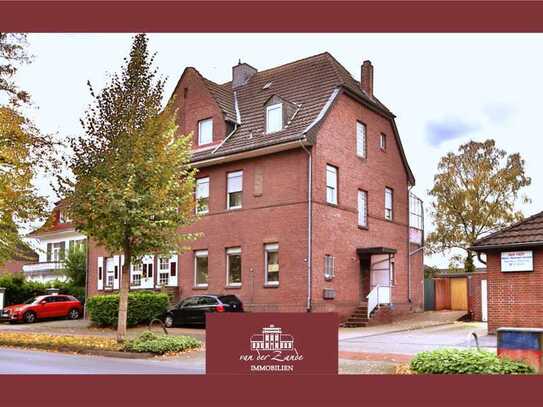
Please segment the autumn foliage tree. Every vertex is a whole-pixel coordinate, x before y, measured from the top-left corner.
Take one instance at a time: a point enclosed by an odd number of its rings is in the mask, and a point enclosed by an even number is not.
[[[38,193],[33,182],[39,171],[52,171],[58,168],[59,163],[56,153],[57,144],[50,135],[42,135],[29,119],[25,117],[24,112],[21,106],[29,102],[29,94],[17,87],[14,78],[18,65],[29,61],[25,48],[25,34],[0,33],[0,264],[9,259],[16,257],[26,258],[26,251],[20,249],[27,246],[21,241],[20,228],[46,216],[47,200]]]
[[[98,94],[89,85],[94,102],[81,122],[85,133],[80,137],[72,140],[73,156],[69,165],[74,176],[73,180],[61,179],[70,214],[77,229],[81,231],[111,252],[125,255],[121,275],[119,311],[117,339],[122,342],[126,336],[127,305],[130,282],[130,266],[147,254],[166,255],[177,252],[184,241],[191,236],[178,233],[178,229],[194,221],[194,201],[193,194],[195,170],[189,165],[191,150],[190,137],[176,135],[175,110],[170,102],[163,111],[161,105],[163,94],[164,81],[157,78],[157,72],[152,67],[153,57],[149,55],[147,38],[143,33],[135,36],[131,50],[120,74],[113,75],[109,84]]]
[[[510,154],[496,147],[494,139],[481,142],[470,142],[459,147],[458,153],[449,153],[440,160],[437,173],[434,178],[434,185],[429,194],[434,198],[431,209],[435,227],[434,231],[427,237],[427,245],[432,253],[443,252],[453,249],[460,249],[465,252],[464,269],[469,272],[474,270],[473,253],[468,249],[476,240],[523,218],[521,211],[516,208],[519,198],[528,203],[528,198],[520,195],[522,188],[530,185],[531,179],[525,174],[524,161],[518,153]]]

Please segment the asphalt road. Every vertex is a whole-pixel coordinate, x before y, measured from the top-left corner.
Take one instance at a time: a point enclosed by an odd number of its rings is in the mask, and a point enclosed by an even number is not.
[[[381,333],[371,334],[371,330],[367,335],[361,330],[359,336],[353,335],[339,340],[339,350],[353,352],[384,353],[391,353],[412,355],[419,352],[445,348],[470,348],[476,346],[472,333],[474,332],[478,335],[480,348],[492,351],[496,351],[496,337],[487,335],[486,324],[478,323],[453,323],[444,325],[398,332]]]
[[[9,348],[0,348],[0,374],[201,374],[205,373],[205,355],[201,352],[195,352],[179,358],[155,359],[127,359],[47,352]]]

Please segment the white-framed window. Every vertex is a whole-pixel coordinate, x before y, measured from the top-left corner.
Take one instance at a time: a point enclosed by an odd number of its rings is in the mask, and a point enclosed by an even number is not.
[[[335,275],[335,257],[330,255],[325,255],[324,262],[324,274],[325,280],[330,281],[332,280]]]
[[[132,280],[131,285],[137,287],[141,286],[141,274],[133,274],[132,276]]]
[[[211,118],[207,119],[198,121],[198,145],[204,145],[212,143],[213,139],[213,122]]]
[[[379,146],[382,151],[386,150],[387,143],[386,139],[386,135],[382,133],[380,135],[379,142]]]
[[[158,281],[159,285],[168,285],[170,272],[170,258],[166,257],[160,257],[159,260],[159,270]]]
[[[266,107],[266,133],[271,133],[276,132],[281,130],[283,126],[283,113],[282,104],[280,103]]]
[[[359,157],[363,158],[367,158],[367,147],[366,130],[366,126],[364,123],[357,121],[356,124],[356,153]]]
[[[338,179],[337,175],[338,171],[337,168],[331,165],[326,165],[326,202],[332,204],[337,204],[337,179]]]
[[[242,207],[242,201],[243,179],[243,171],[237,171],[235,172],[231,172],[227,174],[227,209],[237,209]]]
[[[385,189],[385,219],[388,220],[393,220],[393,191],[391,188],[387,187]]]
[[[275,286],[279,285],[279,263],[278,258],[279,250],[279,246],[276,242],[272,244],[267,244],[264,246],[265,256],[265,285],[270,286]]]
[[[209,177],[205,177],[196,179],[196,214],[207,214],[209,210],[209,185],[210,181]]]
[[[66,242],[64,241],[60,241],[62,242],[48,243],[47,246],[47,261],[50,262],[60,262],[64,260],[65,256],[66,246]]]
[[[66,211],[64,210],[60,210],[59,213],[59,223],[67,223],[71,222],[71,220],[68,215]]]
[[[208,284],[208,250],[199,250],[194,252],[194,286],[199,287],[207,288]]]
[[[242,284],[242,277],[241,254],[241,249],[242,248],[238,247],[226,249],[226,264],[227,282],[227,286],[234,287],[240,287]]]
[[[368,226],[368,222],[367,220],[368,216],[367,203],[367,192],[365,191],[359,190],[358,193],[358,225],[363,227],[367,227]]]

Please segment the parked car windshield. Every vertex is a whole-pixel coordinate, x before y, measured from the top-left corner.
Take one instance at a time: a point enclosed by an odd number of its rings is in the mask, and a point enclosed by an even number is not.
[[[27,305],[32,304],[36,302],[38,302],[39,297],[34,297],[32,298],[31,298],[25,301],[23,304]]]

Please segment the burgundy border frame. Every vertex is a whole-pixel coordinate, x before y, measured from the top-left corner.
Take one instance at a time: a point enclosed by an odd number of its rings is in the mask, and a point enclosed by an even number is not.
[[[0,23],[3,31],[52,32],[135,32],[298,32],[534,32],[543,30],[543,3],[539,1],[485,0],[464,1],[438,0],[385,0],[377,1],[337,0],[274,0],[204,0],[200,1],[158,0],[78,0],[1,0]]]
[[[0,30],[5,31],[44,32],[353,32],[543,32],[543,1],[413,1],[409,0],[367,1],[270,1],[163,1],[140,1],[0,0]],[[35,406],[117,406],[231,406],[348,406],[452,406],[517,406],[530,407],[543,405],[542,376],[521,377],[487,376],[255,376],[132,375],[0,376],[1,390],[0,405],[8,407]]]

